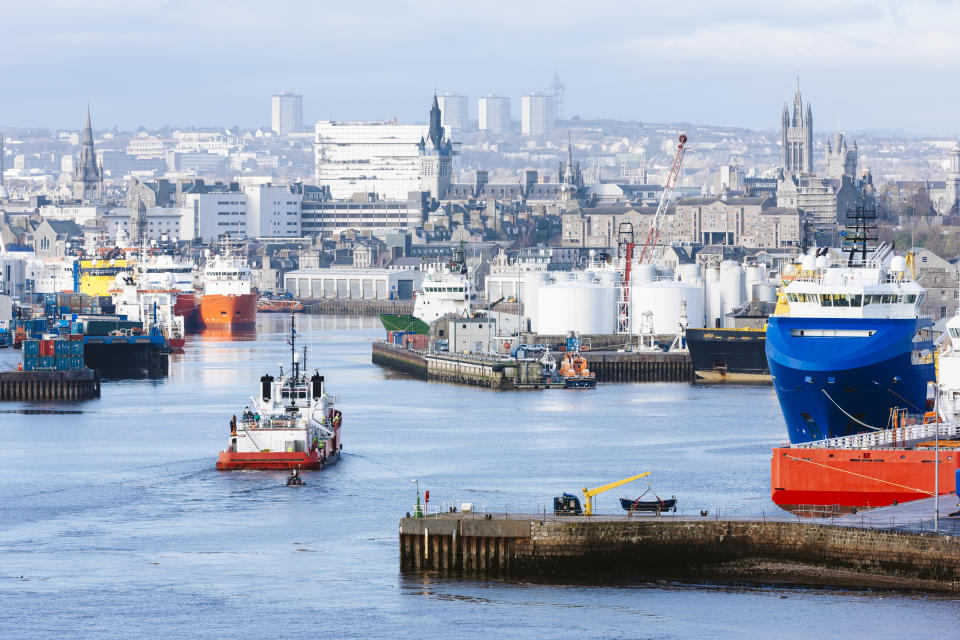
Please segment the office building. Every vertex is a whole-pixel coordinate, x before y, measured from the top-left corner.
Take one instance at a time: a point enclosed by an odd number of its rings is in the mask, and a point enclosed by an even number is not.
[[[521,131],[523,136],[542,136],[551,133],[556,125],[557,108],[554,96],[534,93],[528,96],[523,96],[521,106]]]
[[[267,238],[300,237],[300,206],[302,195],[299,189],[283,186],[273,186],[268,184],[248,187],[244,189],[246,200],[246,232],[249,237]]]
[[[502,135],[508,133],[512,127],[510,98],[498,96],[489,95],[478,99],[478,124],[480,130],[484,130],[496,135]]]
[[[271,124],[272,130],[278,135],[283,136],[303,131],[303,119],[302,96],[291,92],[284,92],[272,96],[272,113]]]

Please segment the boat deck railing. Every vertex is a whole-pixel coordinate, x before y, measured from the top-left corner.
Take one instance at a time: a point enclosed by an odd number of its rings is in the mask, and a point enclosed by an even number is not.
[[[870,448],[891,448],[902,447],[908,442],[919,442],[936,438],[938,431],[940,439],[951,439],[960,437],[960,423],[946,423],[942,422],[911,425],[897,428],[821,440],[806,443],[792,444],[785,445],[785,448],[804,449],[819,449],[828,448],[847,449]]]

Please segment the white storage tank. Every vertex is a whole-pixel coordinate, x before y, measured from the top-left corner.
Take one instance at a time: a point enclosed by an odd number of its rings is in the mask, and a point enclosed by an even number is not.
[[[522,278],[524,296],[523,301],[523,313],[530,321],[531,331],[537,332],[537,317],[539,289],[551,280],[548,273],[544,272],[525,272],[521,274]]]
[[[679,333],[683,302],[686,301],[687,326],[697,328],[704,327],[704,288],[701,282],[683,282],[672,280],[663,280],[639,284],[632,291],[632,305],[631,309],[634,331],[639,331],[642,314],[648,311],[653,312],[653,326],[656,334],[674,335]]]
[[[777,290],[777,285],[772,282],[761,282],[753,285],[752,294],[752,298],[764,302],[776,302]]]
[[[656,266],[648,263],[640,264],[635,263],[631,269],[631,286],[636,283],[653,281],[656,280],[657,274]]]
[[[678,266],[675,275],[676,279],[680,281],[695,281],[701,278],[701,272],[699,264],[683,264]]]
[[[617,290],[614,286],[576,281],[565,281],[552,284],[547,284],[541,287],[538,294],[536,321],[536,332],[545,335],[564,335],[569,331],[574,331],[584,334],[611,334],[615,332],[616,324],[616,300]]]
[[[714,328],[722,325],[723,313],[723,294],[720,282],[720,272],[719,268],[707,268],[704,280],[705,288],[705,325],[710,328]]]
[[[744,288],[745,292],[749,293],[753,291],[753,287],[764,280],[762,268],[754,264],[746,266],[745,270],[745,281],[744,279],[745,286]]]
[[[732,325],[732,320],[726,318],[726,314],[738,307],[744,302],[743,279],[744,275],[741,267],[735,263],[726,261],[721,264],[721,272],[720,276],[722,293],[722,305],[724,318],[723,322],[723,326],[727,326],[728,319]]]

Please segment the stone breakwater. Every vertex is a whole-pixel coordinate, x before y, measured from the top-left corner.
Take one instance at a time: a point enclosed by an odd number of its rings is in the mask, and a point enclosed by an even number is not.
[[[724,520],[664,517],[604,518],[502,515],[488,521],[482,514],[443,514],[426,518],[403,518],[399,525],[401,569],[409,571],[426,571],[482,577],[528,577],[570,579],[624,578],[629,579],[729,579],[759,582],[789,582],[850,587],[960,592],[960,538],[947,536],[810,523],[793,520]]]

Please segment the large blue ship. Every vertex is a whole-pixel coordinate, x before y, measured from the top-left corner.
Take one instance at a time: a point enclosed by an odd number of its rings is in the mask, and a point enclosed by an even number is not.
[[[792,444],[802,443],[887,428],[891,408],[900,407],[917,413],[927,411],[928,383],[935,379],[931,342],[919,336],[932,323],[918,314],[925,291],[910,275],[906,259],[893,255],[889,246],[881,245],[859,264],[833,265],[826,256],[807,255],[782,292],[781,308],[768,321],[765,347],[770,371]]]

